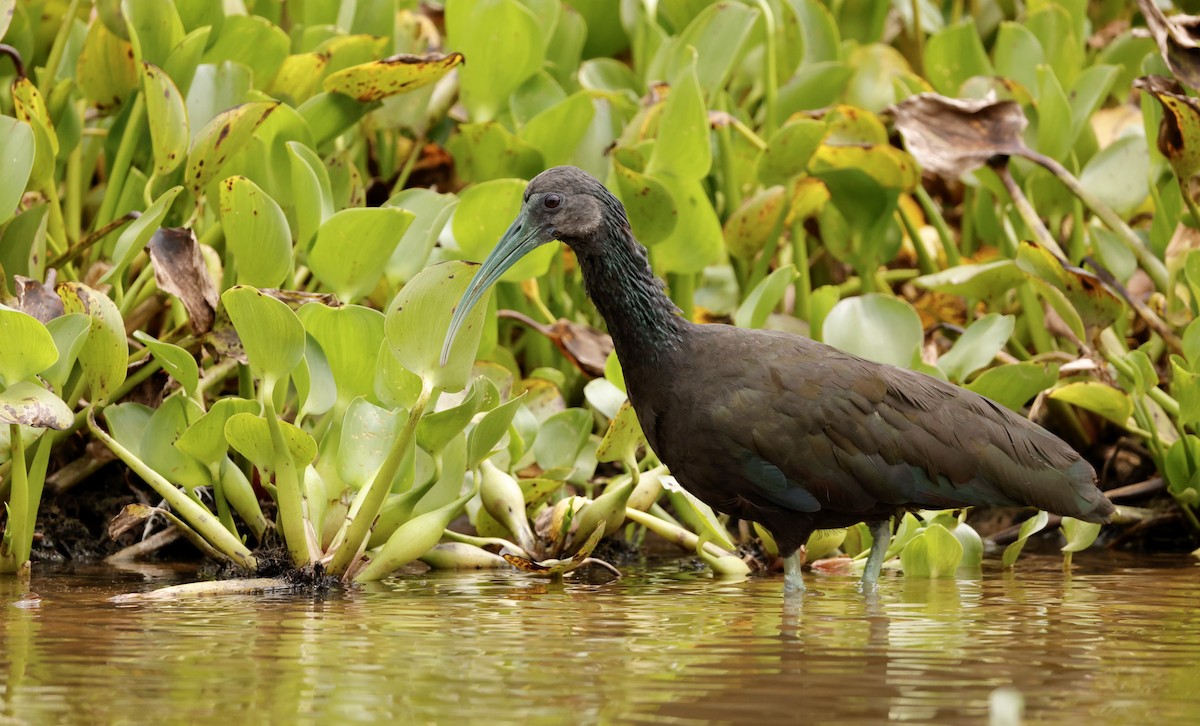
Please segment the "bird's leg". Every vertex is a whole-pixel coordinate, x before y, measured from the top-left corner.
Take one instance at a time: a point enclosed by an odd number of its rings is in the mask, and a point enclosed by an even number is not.
[[[784,558],[784,571],[785,575],[784,588],[785,595],[793,593],[803,592],[806,588],[803,580],[800,550],[798,549]]]
[[[870,525],[873,542],[864,570],[861,582],[862,591],[872,591],[876,588],[885,555],[891,540],[891,520],[889,518]]]

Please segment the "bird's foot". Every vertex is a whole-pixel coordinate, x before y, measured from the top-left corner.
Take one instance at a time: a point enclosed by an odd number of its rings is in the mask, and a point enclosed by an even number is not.
[[[803,578],[799,552],[798,551],[784,558],[784,591],[785,595],[804,592],[806,588]]]

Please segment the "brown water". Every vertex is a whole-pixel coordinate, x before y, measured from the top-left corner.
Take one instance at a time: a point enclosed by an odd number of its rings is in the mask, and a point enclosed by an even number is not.
[[[154,588],[181,579],[168,570],[133,572],[97,568],[34,576],[31,588],[41,600],[23,599],[16,583],[0,579],[0,723],[487,723],[770,723],[987,722],[989,693],[1006,685],[1021,691],[1030,723],[1200,723],[1200,571],[1187,560],[1086,560],[1066,577],[1057,558],[1023,558],[1018,574],[987,570],[982,580],[920,582],[887,575],[876,599],[863,598],[850,577],[810,576],[810,594],[784,604],[780,578],[721,583],[670,564],[605,585],[552,585],[514,573],[413,576],[321,600],[293,595],[225,596],[172,604],[114,605],[107,599],[117,593]]]

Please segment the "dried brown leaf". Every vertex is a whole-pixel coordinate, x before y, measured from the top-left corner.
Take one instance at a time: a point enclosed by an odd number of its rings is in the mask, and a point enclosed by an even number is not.
[[[1191,87],[1200,89],[1200,46],[1196,43],[1200,35],[1200,17],[1187,15],[1175,15],[1168,19],[1152,0],[1137,0],[1148,28],[1160,51],[1161,56],[1179,80]]]
[[[64,306],[62,300],[54,290],[54,270],[49,270],[47,283],[43,283],[37,280],[19,275],[14,276],[16,289],[17,309],[34,317],[44,324],[55,318],[64,314]]]
[[[155,232],[147,245],[154,268],[156,281],[160,289],[178,296],[188,313],[190,326],[194,334],[201,335],[212,329],[218,302],[217,289],[204,263],[200,247],[192,230],[185,228],[162,228]]]
[[[1019,104],[1013,101],[975,100],[953,99],[931,93],[921,93],[891,107],[896,127],[904,138],[908,149],[924,169],[954,180],[995,158],[1017,155],[1027,156],[1031,153],[1024,143],[1022,134],[1028,122]]]
[[[589,326],[574,323],[565,319],[559,319],[552,325],[541,324],[518,312],[510,310],[500,310],[500,317],[513,319],[535,330],[550,339],[575,367],[588,376],[595,378],[603,376],[605,363],[613,348],[611,337]]]
[[[1164,111],[1157,139],[1158,148],[1167,159],[1180,179],[1186,181],[1200,170],[1200,102],[1186,95],[1183,88],[1174,80],[1158,76],[1145,76],[1135,80],[1134,86],[1151,94],[1158,100]]]

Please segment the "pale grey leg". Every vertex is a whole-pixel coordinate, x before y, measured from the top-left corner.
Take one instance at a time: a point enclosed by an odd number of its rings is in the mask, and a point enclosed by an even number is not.
[[[802,575],[801,568],[800,550],[797,550],[790,555],[784,558],[784,570],[785,574],[784,589],[785,595],[793,593],[803,592],[806,589]]]
[[[891,540],[891,522],[890,518],[871,525],[871,531],[873,542],[864,570],[861,582],[862,591],[872,591],[876,588],[885,555]]]

